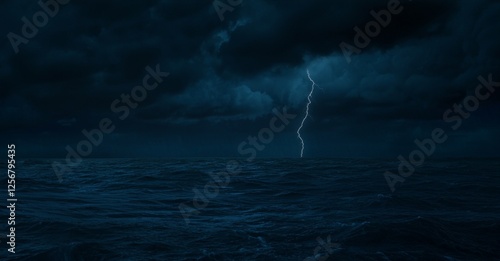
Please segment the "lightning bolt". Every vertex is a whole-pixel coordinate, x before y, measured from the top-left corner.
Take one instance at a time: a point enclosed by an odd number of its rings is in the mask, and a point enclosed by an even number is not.
[[[306,113],[302,121],[300,126],[297,131],[298,138],[300,139],[302,148],[301,149],[300,157],[302,158],[303,157],[304,145],[304,141],[301,136],[300,132],[303,127],[305,121],[309,115],[309,107],[311,103],[311,98],[314,91],[314,87],[317,86],[317,85],[311,77],[309,71],[310,70],[307,70],[307,74],[309,79],[312,83],[311,90],[308,96],[307,95],[308,102],[306,106]]]

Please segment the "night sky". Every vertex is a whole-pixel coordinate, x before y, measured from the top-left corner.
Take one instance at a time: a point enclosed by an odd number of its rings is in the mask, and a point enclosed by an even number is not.
[[[0,138],[3,144],[16,144],[19,157],[65,157],[67,145],[75,148],[85,137],[81,131],[99,128],[100,120],[108,118],[115,127],[87,157],[239,157],[238,145],[268,126],[274,116],[273,107],[282,112],[283,107],[297,116],[258,153],[258,157],[300,157],[300,144],[296,132],[304,115],[311,84],[307,76],[307,69],[318,86],[312,95],[309,116],[301,129],[305,144],[304,157],[394,157],[415,150],[414,140],[430,138],[434,128],[442,128],[450,138],[436,148],[435,157],[479,157],[500,156],[500,91],[493,93],[454,130],[450,127],[456,123],[443,121],[443,114],[470,95],[474,95],[479,75],[500,83],[500,2],[483,0],[432,1],[428,0],[400,1],[400,13],[391,15],[391,21],[357,53],[352,53],[348,63],[341,47],[341,42],[355,47],[356,26],[364,31],[366,23],[375,20],[371,13],[387,9],[390,1],[274,0],[246,0],[232,8],[226,0],[220,1],[230,7],[221,20],[212,1],[145,0],[141,1],[66,1],[33,37],[17,45],[17,53],[11,42],[13,33],[22,38],[23,16],[30,20],[43,8],[35,1],[9,1],[0,2],[2,42],[0,54]],[[125,115],[124,110],[117,112],[111,109],[113,102],[142,84],[148,66],[169,73],[156,88],[146,92],[147,97]]]

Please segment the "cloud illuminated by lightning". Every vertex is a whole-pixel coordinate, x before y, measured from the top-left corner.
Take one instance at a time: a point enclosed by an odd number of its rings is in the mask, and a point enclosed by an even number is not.
[[[308,100],[308,102],[306,106],[306,113],[302,121],[300,126],[297,131],[298,138],[300,139],[302,148],[301,149],[300,157],[302,158],[303,156],[304,146],[304,142],[301,136],[300,131],[302,129],[303,125],[309,114],[309,107],[311,103],[311,98],[314,91],[314,87],[317,86],[313,79],[312,79],[310,75],[309,70],[307,70],[307,74],[309,79],[312,83],[311,90],[307,98]]]

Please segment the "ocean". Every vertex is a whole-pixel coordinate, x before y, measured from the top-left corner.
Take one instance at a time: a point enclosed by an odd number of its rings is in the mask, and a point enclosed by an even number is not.
[[[225,170],[229,159],[217,158],[196,159],[86,159],[59,182],[51,167],[52,160],[46,159],[19,160],[16,167],[16,254],[7,252],[6,237],[1,238],[1,259],[9,260],[261,260],[500,260],[500,159],[454,159],[428,160],[391,193],[383,174],[388,170],[397,173],[398,160],[354,159],[257,159],[251,162],[240,161],[241,172],[230,176],[230,180],[218,188],[215,194],[200,196],[207,184],[213,184],[214,174]],[[2,217],[3,233],[7,233],[8,208],[3,207]],[[7,179],[3,176],[2,182],[6,194]],[[192,201],[197,197],[197,208]]]

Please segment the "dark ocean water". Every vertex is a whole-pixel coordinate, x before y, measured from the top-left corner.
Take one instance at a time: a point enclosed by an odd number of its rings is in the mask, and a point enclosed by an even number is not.
[[[211,180],[210,173],[224,171],[228,159],[154,159],[96,159],[84,161],[59,183],[51,167],[51,160],[22,160],[17,164],[16,255],[9,254],[3,236],[0,258],[8,257],[17,260],[312,260],[314,254],[321,260],[500,260],[500,159],[429,160],[391,194],[383,175],[386,170],[395,171],[399,163],[394,160],[270,159],[241,164],[242,173],[231,176],[230,182],[196,214],[191,215],[189,226],[184,220],[179,209],[179,203],[193,204],[194,189],[201,190]],[[2,178],[2,187],[6,187],[7,180]],[[5,206],[1,216],[7,219]]]

